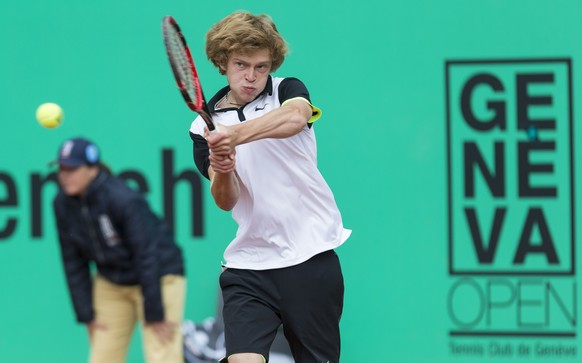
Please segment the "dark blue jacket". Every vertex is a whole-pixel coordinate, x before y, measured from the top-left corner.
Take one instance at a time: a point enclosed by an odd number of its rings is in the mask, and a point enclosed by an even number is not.
[[[89,187],[84,197],[69,197],[60,190],[53,202],[63,261],[67,282],[78,321],[86,323],[94,319],[92,304],[92,281],[90,263],[94,262],[98,273],[112,283],[123,285],[141,285],[144,303],[145,321],[152,322],[164,320],[164,311],[161,296],[160,277],[169,274],[184,275],[184,270],[182,253],[167,225],[152,212],[146,200],[142,195],[125,184],[122,180],[100,171]]]

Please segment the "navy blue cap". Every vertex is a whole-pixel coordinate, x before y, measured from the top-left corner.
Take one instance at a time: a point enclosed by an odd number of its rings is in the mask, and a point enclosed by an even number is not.
[[[59,151],[58,158],[54,163],[65,166],[75,168],[85,165],[94,165],[99,163],[100,159],[99,150],[97,146],[89,140],[80,137],[67,140],[63,143]]]

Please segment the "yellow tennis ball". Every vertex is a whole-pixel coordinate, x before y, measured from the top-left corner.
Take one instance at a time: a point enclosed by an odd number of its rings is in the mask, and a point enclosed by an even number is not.
[[[39,123],[43,126],[47,128],[54,128],[58,126],[62,123],[64,117],[62,108],[58,105],[54,103],[44,103],[39,106],[36,111],[36,117]]]

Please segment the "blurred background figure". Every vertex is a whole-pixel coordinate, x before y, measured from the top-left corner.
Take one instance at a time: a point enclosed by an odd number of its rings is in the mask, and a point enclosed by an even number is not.
[[[101,162],[99,148],[86,138],[74,138],[64,142],[54,163],[58,165],[58,181],[60,189],[53,203],[65,274],[77,321],[86,325],[89,334],[91,349],[89,362],[94,363],[108,363],[125,362],[128,348],[135,325],[140,320],[143,324],[143,336],[144,354],[148,363],[183,363],[182,338],[180,326],[182,320],[185,296],[185,279],[182,253],[167,225],[153,213],[144,197],[110,172],[109,168]]]

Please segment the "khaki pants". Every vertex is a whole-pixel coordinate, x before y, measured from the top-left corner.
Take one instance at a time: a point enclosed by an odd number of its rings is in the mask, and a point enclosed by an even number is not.
[[[94,282],[93,293],[95,321],[107,326],[104,330],[98,329],[94,332],[91,344],[90,363],[125,363],[127,353],[134,327],[138,321],[144,323],[143,308],[143,299],[140,286],[125,286],[112,283],[97,274]],[[146,363],[184,363],[183,352],[183,343],[181,331],[181,324],[183,315],[186,284],[184,276],[172,275],[162,276],[161,282],[162,296],[165,314],[165,320],[175,324],[175,335],[173,341],[168,344],[162,344],[151,328],[143,327],[142,331],[144,352]]]

